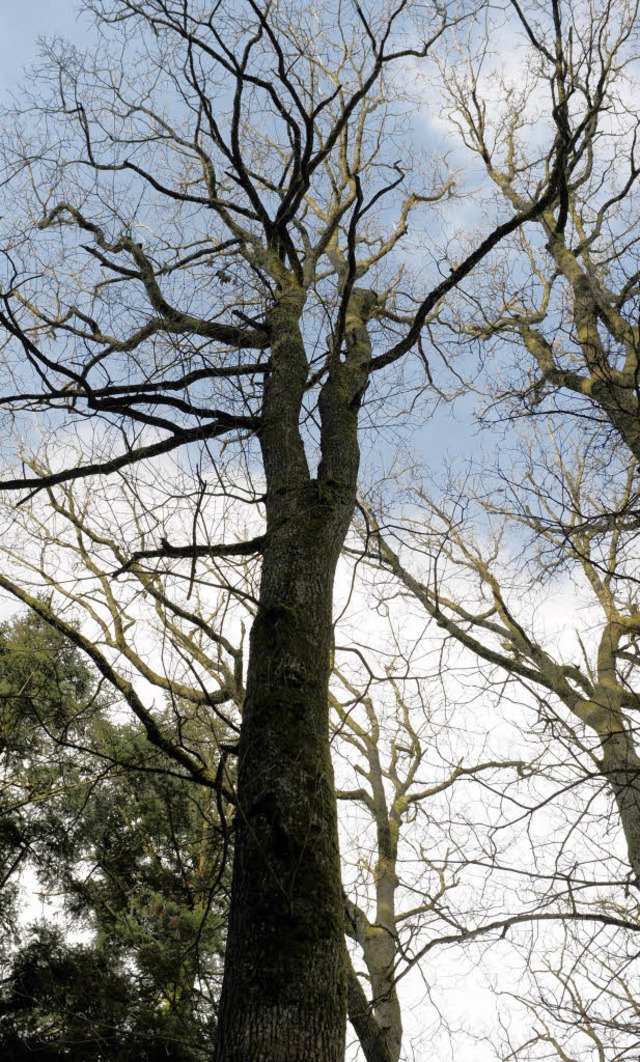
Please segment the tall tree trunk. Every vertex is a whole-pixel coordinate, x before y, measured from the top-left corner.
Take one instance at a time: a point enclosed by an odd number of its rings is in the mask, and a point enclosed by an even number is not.
[[[348,1013],[350,1021],[358,1037],[366,1062],[393,1062],[385,1035],[373,1013],[373,1007],[369,1002],[351,962],[348,957]]]
[[[258,610],[251,634],[246,698],[239,749],[237,830],[230,917],[216,1057],[221,1062],[339,1062],[344,1057],[347,995],[347,977],[335,794],[329,744],[328,693],[333,636],[332,595],[336,567],[355,504],[358,463],[357,414],[371,353],[363,317],[376,303],[370,293],[352,292],[345,359],[336,356],[320,398],[322,455],[317,480],[310,476],[299,425],[308,364],[298,323],[304,295],[292,285],[280,297],[271,315],[272,348],[271,371],[265,388],[261,440],[266,479],[266,534]]]
[[[640,759],[634,746],[633,735],[628,730],[621,730],[616,733],[612,733],[602,740],[602,773],[609,783],[615,799],[626,841],[629,861],[635,885],[640,888]]]
[[[335,549],[327,549],[325,513],[316,493],[301,491],[299,518],[274,533],[265,554],[259,611],[252,629],[247,692],[239,754],[238,821],[230,921],[217,1058],[226,1062],[291,1062],[304,1059],[337,1062],[344,1057],[346,991],[344,961],[344,937],[334,787],[329,751],[328,684],[330,667],[332,585],[336,562]]]

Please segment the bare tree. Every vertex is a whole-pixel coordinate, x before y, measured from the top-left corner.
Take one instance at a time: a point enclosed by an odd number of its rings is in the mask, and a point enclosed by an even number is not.
[[[152,740],[201,783],[220,784],[198,757],[165,735],[133,683],[112,661],[118,656],[158,687],[195,697],[130,648],[135,594],[125,623],[114,585],[136,580],[161,613],[176,655],[202,675],[201,704],[211,709],[238,699],[239,668],[214,691],[206,687],[206,651],[191,652],[179,625],[196,625],[198,638],[228,654],[231,641],[187,606],[203,559],[252,557],[259,561],[239,743],[235,860],[217,1059],[339,1059],[343,1053],[347,981],[327,704],[332,641],[332,590],[338,557],[354,511],[359,463],[358,426],[362,408],[374,408],[377,380],[418,345],[426,322],[443,297],[508,234],[555,202],[566,155],[559,126],[549,134],[549,174],[524,212],[495,227],[431,289],[400,293],[397,253],[413,211],[444,199],[452,184],[445,173],[407,190],[405,168],[389,147],[403,132],[393,104],[407,61],[420,62],[444,33],[453,11],[418,9],[415,24],[408,4],[309,8],[307,21],[285,3],[215,4],[166,0],[86,0],[106,43],[92,63],[58,44],[48,48],[40,95],[25,103],[15,138],[5,146],[7,198],[14,196],[11,224],[5,211],[6,275],[1,316],[13,385],[2,395],[9,426],[24,431],[19,463],[3,475],[3,490],[20,492],[23,531],[14,549],[15,572],[2,575],[0,584],[76,639],[137,712]],[[76,633],[64,619],[52,551],[37,556],[26,540],[56,523],[77,537],[91,590],[77,595],[93,612],[106,650]],[[202,524],[209,499],[243,480],[251,485],[235,495],[260,511],[242,523],[251,533],[226,541]],[[93,505],[109,476],[144,500],[145,516],[124,524],[115,544],[109,525],[121,516],[107,489],[110,516]],[[168,480],[158,501],[145,496],[144,469],[154,462],[160,479],[169,475],[167,455],[181,454],[182,484]],[[176,599],[157,585],[163,560],[182,573]],[[168,515],[178,509],[191,531],[179,540],[167,538]],[[34,574],[54,589],[51,601],[39,604],[26,586]],[[50,436],[48,454],[35,437],[35,412]],[[95,570],[95,553],[118,554],[112,569]]]
[[[515,699],[523,764],[531,755],[530,770],[540,781],[519,793],[507,790],[501,778],[494,785],[512,811],[500,828],[528,824],[513,849],[484,855],[494,881],[506,874],[517,888],[513,923],[505,916],[505,926],[518,925],[523,895],[533,888],[527,909],[566,924],[571,946],[519,938],[526,970],[538,970],[538,980],[516,993],[519,1003],[526,999],[530,1015],[510,1018],[517,1033],[504,1057],[543,1058],[551,1043],[560,1058],[633,1058],[637,963],[638,805],[637,529],[632,522],[625,530],[609,516],[631,499],[637,467],[615,468],[610,453],[601,454],[596,433],[580,464],[564,443],[544,478],[541,452],[527,454],[524,492],[507,477],[490,496],[486,471],[479,479],[482,518],[474,519],[472,485],[467,481],[464,498],[450,505],[421,498],[423,516],[401,532],[396,519],[384,540],[369,513],[369,542],[393,580],[377,587],[381,597],[402,598],[406,611],[422,607],[442,632],[441,665],[447,670],[451,698],[476,690],[483,724],[489,730],[504,727],[504,705]],[[592,935],[582,919],[598,920],[598,914],[619,919],[618,935]],[[595,508],[603,515],[601,521],[582,519]],[[530,1023],[535,1035],[528,1039],[523,1032]],[[392,549],[389,534],[399,542]],[[458,708],[457,725],[464,725]]]
[[[537,425],[520,457],[520,475],[482,473],[474,483],[467,478],[463,495],[445,502],[413,494],[423,512],[401,530],[397,519],[385,538],[369,512],[369,542],[393,581],[378,593],[394,597],[402,586],[407,608],[423,608],[444,635],[443,655],[462,672],[461,685],[484,683],[504,701],[515,685],[523,688],[519,713],[521,732],[539,762],[541,785],[519,795],[513,805],[514,822],[549,814],[552,803],[564,809],[554,826],[550,817],[544,844],[532,825],[527,875],[532,885],[540,874],[540,904],[547,913],[574,918],[578,927],[585,915],[616,914],[631,932],[624,961],[606,950],[607,937],[597,941],[577,927],[575,947],[562,950],[562,959],[542,958],[534,945],[526,965],[537,964],[541,971],[539,998],[532,1011],[539,1015],[554,997],[543,970],[574,994],[573,1021],[581,1006],[599,1032],[593,1042],[630,1044],[631,1002],[618,1004],[619,1020],[612,1018],[610,1042],[605,1034],[607,1015],[623,989],[613,989],[610,1001],[590,992],[587,983],[605,985],[614,973],[634,996],[636,950],[636,890],[638,882],[638,616],[637,525],[632,521],[611,520],[611,514],[638,505],[636,461],[602,449],[599,430],[593,429],[587,442],[558,436],[557,426],[545,436]],[[546,1017],[555,1032],[559,1057],[572,1057],[570,1021],[552,1007]],[[548,1041],[537,1036],[520,1044],[516,1057],[540,1058],[533,1046]],[[491,727],[501,726],[501,712],[484,715]],[[503,856],[494,862],[498,875],[507,869]],[[540,753],[539,738],[548,743],[548,751]]]
[[[502,496],[487,500],[487,478],[483,482],[483,511],[494,519],[494,530],[471,531],[471,518],[465,522],[463,506],[428,503],[429,529],[417,524],[413,548],[431,558],[429,581],[417,578],[386,541],[374,531],[381,559],[447,634],[484,661],[533,690],[559,735],[587,755],[594,769],[605,778],[615,799],[626,840],[633,881],[640,881],[640,817],[637,780],[640,763],[637,751],[637,641],[640,633],[635,555],[637,529],[612,526],[608,515],[633,503],[638,488],[635,460],[615,473],[610,453],[600,454],[596,436],[579,456],[558,443],[552,463],[546,455],[548,475],[544,475],[545,456],[536,448],[526,455],[522,471],[525,490],[509,481],[502,483]],[[554,645],[554,634],[545,631],[544,618],[536,618],[535,601],[542,594],[541,573],[550,579],[564,571],[570,572],[582,594],[573,596],[576,617],[566,623],[576,631],[570,648]],[[531,539],[530,569],[522,571],[523,549],[528,532]],[[602,513],[602,521],[584,519],[582,514],[596,506]],[[521,554],[515,558],[511,550],[515,539]],[[471,483],[464,505],[471,506]],[[465,588],[464,603],[460,603],[460,586]],[[582,612],[589,618],[583,627]]]
[[[447,358],[473,340],[481,354],[480,370],[459,358],[456,366],[483,394],[483,423],[526,418],[522,444],[502,430],[488,463],[475,456],[469,476],[441,494],[432,484],[411,494],[424,516],[401,518],[398,506],[369,514],[370,541],[383,564],[432,617],[464,660],[479,660],[488,688],[515,679],[537,703],[537,726],[544,727],[576,771],[588,816],[594,787],[604,789],[626,843],[627,879],[636,886],[639,878],[637,600],[638,458],[637,195],[637,109],[633,101],[638,44],[637,5],[521,4],[506,4],[503,30],[519,60],[516,65],[480,37],[467,42],[445,63],[446,113],[510,210],[523,211],[547,173],[548,158],[539,138],[545,127],[560,127],[567,157],[556,202],[516,235],[507,254],[449,303],[432,334]],[[594,1058],[623,1057],[633,1049],[633,1007],[627,999],[618,1022],[610,999],[610,1039],[595,994],[568,973],[577,949],[563,966],[548,969],[572,1000],[562,1020],[547,1013],[549,1028],[518,1048],[515,1057],[574,1057],[568,1027],[581,1021],[591,1029]],[[592,964],[585,976],[602,987],[611,978],[612,998],[636,991],[633,972],[580,937]],[[603,856],[613,889],[599,898],[605,910],[618,901],[630,914],[634,906],[614,851]],[[575,613],[554,629],[542,602],[563,584]],[[581,879],[580,860],[572,871],[563,864],[568,881]]]
[[[631,934],[602,927],[597,931],[584,934],[580,927],[567,922],[553,949],[541,957],[530,948],[523,959],[527,967],[519,985],[505,994],[509,1002],[521,1006],[523,1013],[522,1021],[503,1025],[503,1045],[497,1049],[501,1058],[515,1060],[559,1059],[565,1062],[576,1059],[613,1060],[620,1062],[637,1058],[638,1030],[637,942]]]
[[[520,761],[486,759],[482,762],[466,762],[459,746],[457,763],[445,736],[451,720],[446,712],[436,713],[424,696],[430,683],[412,667],[409,656],[397,655],[378,675],[372,670],[364,682],[337,670],[331,700],[335,716],[334,748],[350,785],[338,790],[338,799],[347,805],[353,839],[344,858],[346,930],[364,967],[360,978],[350,959],[349,984],[349,1018],[358,1035],[367,1062],[398,1062],[403,1048],[403,1020],[398,985],[430,951],[475,939],[485,931],[489,934],[505,927],[497,911],[492,923],[473,909],[473,887],[464,890],[466,899],[457,904],[451,893],[460,886],[471,863],[482,851],[481,827],[460,811],[462,805],[479,806],[470,784],[476,779],[493,780],[531,767]],[[452,812],[453,788],[466,790]]]
[[[604,985],[614,969],[632,994],[637,975],[633,963],[640,929],[633,897],[625,896],[623,859],[614,860],[602,783],[589,760],[539,726],[530,733],[526,706],[511,704],[504,688],[499,696],[481,688],[471,698],[471,683],[479,683],[477,663],[465,661],[458,691],[453,661],[448,667],[434,637],[432,674],[419,657],[425,638],[412,645],[406,631],[386,655],[368,650],[356,669],[352,661],[335,673],[332,697],[335,720],[334,745],[344,831],[343,858],[347,933],[352,942],[348,1013],[367,1062],[411,1057],[411,1032],[416,1033],[415,1011],[420,1010],[422,1031],[431,1026],[431,1048],[447,1058],[446,1031],[451,1022],[452,1058],[467,1037],[481,1039],[478,1028],[465,1029],[447,1003],[440,1013],[437,1000],[450,975],[463,985],[475,962],[493,988],[495,1006],[520,1039],[523,1057],[536,1058],[537,1017],[546,1007],[549,1026],[559,1024],[552,1004],[565,980],[581,985],[588,1005],[588,983]],[[617,1012],[620,1031],[632,1012],[621,1003],[593,997],[591,1016],[604,1035],[606,1014]],[[556,1028],[558,1043],[570,1052],[572,1037],[567,1020]],[[488,1012],[487,1033],[498,1041]],[[441,681],[452,700],[445,703]],[[396,614],[407,614],[406,601]]]
[[[484,358],[492,350],[489,387],[493,402],[507,403],[512,415],[557,413],[561,416],[587,417],[600,424],[605,435],[613,429],[636,458],[640,458],[640,440],[637,236],[639,164],[636,61],[638,53],[638,6],[635,0],[600,5],[587,0],[554,0],[549,4],[511,0],[505,5],[502,31],[512,48],[511,55],[496,55],[489,40],[476,38],[444,61],[445,111],[467,150],[480,159],[490,184],[510,211],[522,212],[546,183],[549,164],[541,131],[557,127],[567,156],[556,201],[519,234],[503,264],[466,292],[457,317],[448,321],[455,332],[478,339]]]

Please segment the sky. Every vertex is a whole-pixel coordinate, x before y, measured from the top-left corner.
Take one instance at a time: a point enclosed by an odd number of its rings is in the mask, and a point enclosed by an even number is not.
[[[38,58],[38,39],[42,37],[60,35],[80,44],[86,33],[86,23],[84,19],[77,21],[77,0],[0,0],[0,92],[4,95],[16,87],[25,68]]]

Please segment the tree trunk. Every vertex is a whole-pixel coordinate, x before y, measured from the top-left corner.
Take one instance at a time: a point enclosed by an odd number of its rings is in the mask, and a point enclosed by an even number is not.
[[[349,1019],[358,1037],[366,1062],[393,1062],[391,1054],[385,1036],[374,1015],[372,1006],[368,1001],[359,979],[348,958],[349,967],[348,972],[348,1011]]]
[[[372,310],[375,298],[353,291],[345,359],[336,356],[320,397],[322,455],[317,480],[310,477],[299,423],[309,367],[298,322],[305,296],[292,283],[281,295],[270,316],[272,366],[265,388],[260,436],[267,485],[265,502],[267,523],[258,612],[251,633],[246,698],[239,749],[237,829],[229,927],[216,1056],[218,1062],[342,1062],[345,1048],[347,977],[335,794],[329,744],[328,692],[333,638],[332,601],[335,570],[355,506],[358,463],[357,416],[371,351],[362,316]]]
[[[336,559],[322,546],[322,504],[308,496],[307,514],[274,539],[289,538],[288,549],[275,540],[265,554],[260,607],[252,630],[247,692],[239,754],[238,821],[230,920],[217,1059],[231,1062],[292,1062],[303,1059],[336,1062],[344,1057],[346,995],[342,904],[333,777],[329,752],[328,683],[330,666],[332,585]]]
[[[634,747],[632,734],[621,730],[611,734],[602,740],[602,772],[611,787],[617,806],[626,841],[629,861],[631,866],[635,885],[640,887],[640,760]]]

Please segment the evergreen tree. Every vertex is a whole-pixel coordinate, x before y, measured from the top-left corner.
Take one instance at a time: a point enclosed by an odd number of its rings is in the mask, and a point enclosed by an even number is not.
[[[214,1026],[224,920],[227,847],[213,790],[202,789],[167,768],[161,753],[151,749],[139,726],[117,724],[113,703],[79,653],[65,638],[32,613],[3,625],[0,632],[0,704],[2,727],[2,812],[0,840],[5,875],[0,900],[4,929],[4,973],[0,994],[0,1052],[8,1058],[119,1060],[164,1057],[188,1062],[203,1057]],[[20,916],[20,869],[35,875],[43,888],[61,900],[57,926],[44,922],[28,927]],[[190,741],[197,742],[196,728],[187,724]]]

